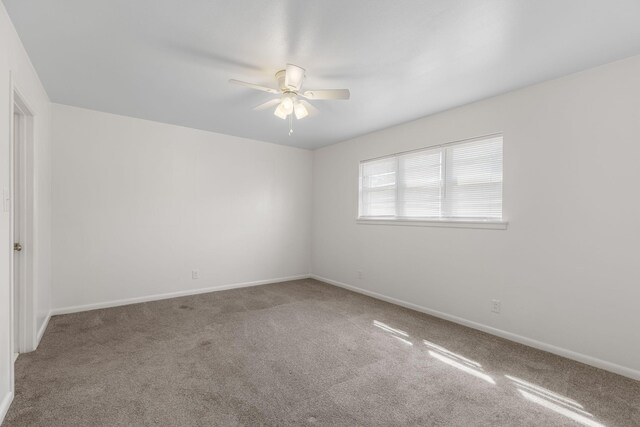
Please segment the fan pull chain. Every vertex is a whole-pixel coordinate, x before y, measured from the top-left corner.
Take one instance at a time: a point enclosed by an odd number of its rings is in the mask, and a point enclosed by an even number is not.
[[[293,114],[290,114],[288,118],[289,118],[289,136],[291,136],[293,132],[292,121],[293,123]]]

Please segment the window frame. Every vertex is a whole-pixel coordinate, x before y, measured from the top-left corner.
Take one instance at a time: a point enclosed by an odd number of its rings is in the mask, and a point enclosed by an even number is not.
[[[438,218],[432,217],[406,217],[384,216],[377,217],[361,216],[363,208],[362,200],[363,190],[363,166],[368,162],[390,158],[395,158],[397,163],[400,156],[427,150],[441,150],[442,164],[440,173],[441,177],[441,191],[443,195],[446,191],[446,148],[450,146],[469,143],[498,137],[502,138],[504,148],[504,133],[494,133],[480,136],[433,145],[377,157],[360,160],[358,167],[358,190],[357,197],[358,201],[356,223],[367,225],[390,225],[413,226],[468,228],[491,229],[506,230],[509,222],[505,219],[504,210],[504,153],[502,161],[503,170],[502,213],[502,218],[462,218],[442,217]],[[398,181],[396,176],[396,203],[398,196]]]

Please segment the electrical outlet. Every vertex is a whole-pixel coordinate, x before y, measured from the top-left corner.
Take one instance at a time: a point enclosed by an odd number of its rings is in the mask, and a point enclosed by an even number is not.
[[[358,279],[362,279],[363,277],[363,272],[361,271],[357,271],[357,277]]]
[[[501,309],[501,301],[497,299],[493,299],[492,301],[491,299],[491,311],[494,313],[500,313]]]
[[[200,271],[196,269],[194,270],[192,270],[192,279],[199,279],[200,277]]]

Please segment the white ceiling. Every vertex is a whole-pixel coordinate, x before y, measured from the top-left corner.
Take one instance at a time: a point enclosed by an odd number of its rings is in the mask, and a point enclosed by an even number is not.
[[[3,0],[52,101],[87,108],[300,147],[315,148],[531,84],[640,53],[640,0],[324,0],[320,1],[208,0]],[[288,137],[287,124],[268,111],[255,112],[250,109],[273,96],[226,83],[230,77],[275,87],[274,73],[290,61],[307,69],[306,89],[350,88],[351,101],[314,101],[321,114],[294,123],[294,135]]]

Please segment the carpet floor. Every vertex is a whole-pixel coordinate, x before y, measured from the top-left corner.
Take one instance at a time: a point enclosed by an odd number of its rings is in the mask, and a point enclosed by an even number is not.
[[[2,426],[288,426],[319,425],[362,426],[640,426],[640,382],[381,301],[310,279],[211,293],[53,317],[37,351],[20,355],[16,363],[16,396]]]

